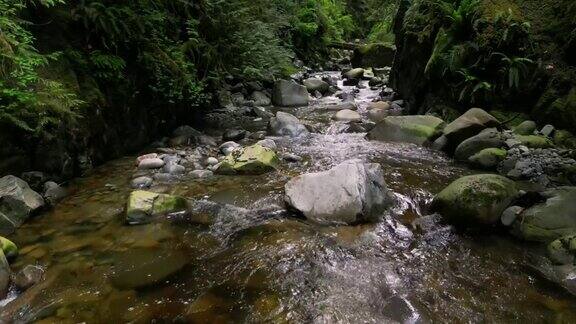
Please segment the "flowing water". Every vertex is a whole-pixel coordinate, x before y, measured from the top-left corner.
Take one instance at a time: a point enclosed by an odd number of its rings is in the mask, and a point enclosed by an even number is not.
[[[1,318],[8,322],[77,323],[155,322],[230,323],[243,322],[312,323],[542,322],[576,322],[576,302],[571,296],[540,278],[528,268],[530,254],[537,249],[513,240],[505,233],[465,234],[442,223],[438,217],[427,213],[427,208],[433,196],[453,180],[472,171],[454,163],[441,153],[411,144],[369,142],[360,134],[334,134],[333,113],[320,108],[339,101],[336,97],[325,97],[304,108],[287,110],[321,131],[306,139],[275,138],[280,152],[296,153],[305,159],[300,163],[284,163],[280,170],[260,176],[219,176],[206,180],[187,178],[172,184],[154,186],[151,190],[230,204],[250,210],[276,210],[283,206],[283,186],[292,177],[301,173],[325,170],[347,159],[357,158],[381,164],[389,187],[394,191],[395,205],[377,223],[352,226],[320,226],[286,213],[253,213],[237,208],[224,208],[212,220],[191,222],[162,218],[149,225],[127,226],[122,224],[122,214],[130,188],[130,179],[135,170],[133,157],[110,162],[71,184],[71,195],[51,211],[37,217],[18,230],[14,237],[22,252],[12,267],[16,271],[28,264],[39,264],[46,268],[46,280],[21,294],[15,291],[1,305]],[[361,113],[379,92],[365,88],[355,98]],[[151,284],[136,289],[142,282]]]

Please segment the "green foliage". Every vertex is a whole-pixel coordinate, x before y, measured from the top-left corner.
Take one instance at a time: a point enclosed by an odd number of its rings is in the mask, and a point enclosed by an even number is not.
[[[34,37],[26,28],[27,22],[19,18],[19,14],[26,8],[26,2],[22,0],[0,0],[0,123],[5,127],[13,127],[30,134],[39,135],[51,127],[59,125],[62,121],[72,121],[78,115],[74,112],[82,103],[76,96],[67,89],[60,82],[41,77],[38,73],[39,69],[57,58],[59,54],[55,53],[47,55],[39,53],[34,46]],[[50,6],[63,2],[59,0],[45,0],[32,3],[38,6]]]
[[[474,103],[491,98],[498,89],[502,95],[512,91],[521,91],[533,69],[532,60],[522,55],[531,44],[529,36],[530,24],[517,19],[510,10],[499,12],[494,17],[486,17],[482,11],[480,0],[436,0],[427,2],[429,7],[419,7],[423,12],[411,13],[420,17],[412,18],[411,23],[423,23],[423,16],[435,22],[437,30],[433,43],[433,49],[425,68],[425,73],[429,78],[447,81],[454,91],[454,100],[466,103]],[[416,30],[416,26],[411,26],[412,30]]]

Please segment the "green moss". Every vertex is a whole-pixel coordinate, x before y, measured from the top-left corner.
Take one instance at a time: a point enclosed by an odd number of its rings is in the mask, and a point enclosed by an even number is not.
[[[18,249],[15,243],[14,243],[8,239],[3,237],[0,237],[0,246],[6,257],[13,257],[17,255],[18,253]]]
[[[497,223],[501,214],[517,195],[518,191],[514,182],[502,176],[490,174],[463,177],[453,182],[435,197],[432,206],[433,210],[438,212],[447,220],[457,225],[468,226],[482,224],[493,224]]]
[[[277,155],[273,150],[258,145],[254,145],[240,150],[237,150],[228,156],[218,167],[217,172],[221,174],[261,174],[272,171],[278,167],[280,163],[280,161]]]
[[[553,142],[549,139],[547,137],[535,135],[518,135],[514,138],[523,144],[521,145],[524,145],[530,148],[549,148],[554,146]]]
[[[555,145],[571,149],[576,149],[576,138],[573,134],[568,131],[562,130],[556,130],[554,134],[554,138],[553,141]]]

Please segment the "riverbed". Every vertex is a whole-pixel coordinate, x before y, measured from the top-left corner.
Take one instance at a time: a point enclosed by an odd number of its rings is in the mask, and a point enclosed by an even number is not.
[[[133,156],[110,162],[71,183],[69,196],[52,210],[36,217],[19,229],[13,238],[21,253],[12,268],[16,271],[29,264],[38,264],[46,268],[46,280],[22,294],[13,290],[0,311],[2,318],[16,322],[66,323],[171,322],[212,323],[263,322],[286,323],[338,323],[517,322],[576,322],[576,300],[561,289],[549,283],[530,270],[530,259],[539,250],[502,233],[463,233],[443,223],[437,215],[430,215],[427,210],[433,196],[458,177],[476,172],[454,162],[443,153],[411,144],[368,141],[363,133],[337,133],[332,111],[322,108],[341,101],[332,95],[313,101],[308,107],[283,109],[314,127],[318,132],[300,139],[273,137],[280,153],[291,153],[302,157],[303,161],[292,163],[284,162],[279,170],[259,176],[216,176],[203,180],[185,176],[173,183],[155,185],[150,190],[232,205],[250,210],[283,209],[284,185],[290,178],[303,173],[326,170],[348,159],[359,159],[381,164],[386,182],[394,194],[394,206],[382,215],[376,223],[351,226],[330,226],[314,224],[292,213],[266,213],[256,217],[244,217],[231,211],[220,213],[215,221],[203,223],[158,219],[149,225],[129,226],[123,224],[123,213],[135,168]],[[365,84],[354,99],[365,119],[367,105],[379,96],[379,90],[372,90]],[[164,279],[162,272],[173,267],[179,270]],[[134,282],[155,282],[136,289]],[[339,87],[351,92],[355,87],[345,87],[339,79]]]

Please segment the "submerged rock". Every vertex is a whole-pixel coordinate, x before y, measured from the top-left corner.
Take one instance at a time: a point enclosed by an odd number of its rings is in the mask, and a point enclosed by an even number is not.
[[[436,135],[440,132],[444,122],[440,119],[436,117],[427,115],[416,115],[412,116],[391,116],[386,118],[377,124],[375,128],[369,132],[368,139],[375,140],[397,142],[406,142],[421,145],[432,139]]]
[[[498,223],[503,212],[512,202],[518,196],[519,192],[514,181],[498,175],[488,174],[482,174],[462,177],[452,183],[437,195],[434,199],[431,207],[434,212],[438,212],[449,222],[454,224],[463,226],[484,225],[492,225]]]
[[[9,175],[0,179],[0,234],[6,235],[11,233],[22,224],[36,211],[43,207],[45,203],[41,195],[31,189],[26,182],[14,176]]]
[[[116,287],[122,289],[135,289],[149,286],[161,283],[169,277],[182,269],[188,262],[186,255],[182,251],[155,249],[150,249],[138,248],[129,250],[125,252],[120,252],[114,255],[114,272],[111,278],[112,284]]]
[[[44,279],[45,269],[37,265],[28,265],[25,267],[14,276],[14,284],[21,290],[25,290],[38,283]]]
[[[187,210],[188,204],[186,199],[182,197],[139,190],[131,193],[128,200],[126,211],[126,223],[133,225],[149,223],[154,216],[178,212]]]
[[[275,170],[279,164],[279,159],[276,153],[272,149],[264,147],[260,145],[254,145],[252,146],[236,150],[232,154],[228,155],[226,159],[219,164],[216,170],[216,173],[223,174],[253,174],[255,175],[264,173]]]
[[[290,107],[297,106],[307,106],[309,102],[309,96],[308,91],[305,87],[298,84],[292,81],[284,80],[280,80],[275,83],[272,100],[274,104],[278,106]]]
[[[526,240],[547,242],[564,236],[576,233],[576,187],[559,187],[559,188],[548,190],[541,194],[546,198],[545,202],[537,204],[525,210],[513,224],[513,233],[518,236]]]
[[[268,125],[268,130],[271,135],[282,136],[296,137],[309,134],[309,132],[306,128],[300,121],[298,118],[290,114],[283,112],[278,112],[275,117],[271,118]]]
[[[285,199],[288,205],[302,213],[306,218],[319,223],[355,223],[361,221],[373,220],[378,217],[378,214],[391,204],[391,197],[383,177],[382,168],[377,164],[365,163],[359,160],[351,160],[342,163],[327,171],[301,175],[289,181],[285,187]]]

